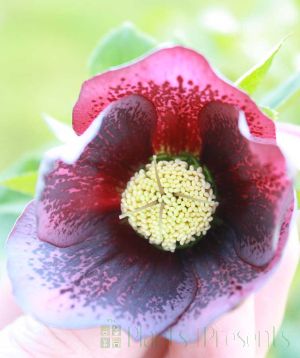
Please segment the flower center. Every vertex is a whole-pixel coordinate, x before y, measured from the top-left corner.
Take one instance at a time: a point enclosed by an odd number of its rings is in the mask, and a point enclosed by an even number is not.
[[[195,168],[183,160],[177,159],[168,161],[164,160],[157,162],[155,155],[153,161],[144,168],[135,173],[129,181],[125,190],[122,195],[121,204],[122,215],[120,215],[120,220],[127,217],[130,224],[139,234],[148,239],[151,244],[158,245],[164,250],[174,252],[176,248],[194,242],[198,239],[206,234],[210,227],[218,203],[211,187],[210,183],[206,181],[205,176],[201,167]]]

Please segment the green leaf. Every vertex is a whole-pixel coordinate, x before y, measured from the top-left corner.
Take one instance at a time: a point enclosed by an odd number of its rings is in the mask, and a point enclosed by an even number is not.
[[[1,207],[0,212],[3,212],[4,208],[4,202],[6,201],[5,190],[7,189],[18,192],[17,197],[22,193],[31,197],[32,197],[35,191],[35,187],[37,179],[38,174],[38,170],[41,158],[40,154],[32,154],[24,157],[18,162],[10,167],[5,171],[0,173],[0,193]]]
[[[36,153],[32,153],[32,154],[24,156],[21,160],[0,174],[0,253],[0,258],[3,252],[3,244],[17,218],[21,213],[26,205],[32,198],[35,184],[34,183],[36,179],[33,173],[37,173],[40,161],[40,155]]]
[[[92,75],[102,72],[111,68],[112,67],[121,65],[143,55],[155,47],[157,43],[154,39],[136,29],[131,23],[125,23],[109,33],[101,40],[92,54],[88,63],[89,72]]]
[[[4,171],[0,173],[0,182],[1,182],[12,177],[18,176],[25,173],[30,172],[35,172],[38,170],[40,163],[41,159],[41,155],[36,153],[32,153],[23,157],[23,158]]]
[[[263,106],[261,104],[260,108],[266,115],[267,116],[272,119],[275,120],[277,120],[279,116],[279,113],[275,110],[269,107]]]
[[[1,201],[0,210],[0,217],[2,214],[15,215],[19,215],[28,201],[32,199],[31,195],[24,194],[5,188],[0,188],[0,203]]]
[[[299,90],[300,90],[300,72],[290,77],[287,81],[282,84],[276,89],[266,96],[262,102],[264,106],[265,105],[272,108],[277,108],[284,104],[289,98]]]
[[[0,188],[0,204],[1,202],[0,209],[0,258],[2,253],[3,244],[7,237],[11,229],[17,218],[23,210],[26,205],[32,198],[31,196],[27,195],[17,192],[4,188]]]
[[[276,55],[280,49],[283,43],[287,37],[286,37],[280,41],[263,60],[256,65],[248,71],[241,77],[236,81],[235,85],[250,94],[250,95],[254,93],[268,72]]]
[[[33,171],[35,172],[29,172],[13,177],[7,179],[0,182],[0,186],[7,188],[11,190],[17,191],[24,194],[31,195],[33,196],[35,192],[35,189],[38,176],[38,171]]]

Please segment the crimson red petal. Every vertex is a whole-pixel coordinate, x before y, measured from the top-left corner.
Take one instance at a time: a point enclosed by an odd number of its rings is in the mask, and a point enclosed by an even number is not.
[[[204,57],[192,50],[178,46],[159,50],[139,61],[128,66],[101,74],[92,78],[84,83],[80,95],[73,112],[73,127],[77,133],[82,133],[97,116],[110,102],[132,93],[141,94],[153,102],[158,114],[158,124],[154,141],[156,151],[162,150],[174,153],[185,151],[199,153],[200,143],[198,114],[202,107],[207,103],[214,100],[220,100],[227,103],[232,103],[245,112],[251,133],[263,137],[275,137],[275,125],[262,114],[254,103],[246,94],[225,82],[214,73]]]

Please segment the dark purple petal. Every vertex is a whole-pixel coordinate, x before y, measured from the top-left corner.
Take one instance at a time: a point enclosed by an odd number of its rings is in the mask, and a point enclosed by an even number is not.
[[[287,211],[285,219],[280,231],[280,240],[275,255],[270,263],[264,267],[256,267],[248,264],[239,258],[234,248],[234,243],[236,240],[236,234],[229,226],[223,225],[209,231],[208,237],[204,240],[196,247],[187,253],[186,262],[191,262],[191,270],[194,269],[198,278],[198,290],[193,302],[176,323],[163,333],[164,337],[183,343],[199,340],[204,330],[218,317],[234,308],[244,300],[250,294],[258,290],[274,272],[282,255],[285,244],[288,237],[290,222],[293,206]]]
[[[142,238],[138,237],[128,225],[121,225],[116,214],[110,214],[99,221],[97,231],[83,242],[67,248],[59,248],[39,240],[36,234],[35,204],[31,203],[19,219],[11,234],[7,244],[9,273],[17,301],[24,311],[33,315],[39,320],[51,326],[65,328],[82,328],[110,324],[120,325],[125,330],[130,329],[131,336],[138,338],[160,333],[180,315],[192,301],[196,288],[193,274],[186,270],[180,258],[176,255],[158,250],[150,245]]]
[[[47,156],[42,166],[47,168],[42,171],[42,176],[38,201],[38,234],[40,239],[59,246],[64,247],[83,241],[92,232],[104,213],[115,210],[119,210],[120,204],[120,194],[124,189],[127,182],[140,165],[145,163],[153,153],[152,148],[152,135],[156,122],[156,114],[153,105],[147,100],[140,96],[132,95],[115,102],[104,111],[93,124],[74,144],[74,148],[66,145],[59,154]],[[78,151],[79,158],[73,163],[68,158]],[[59,157],[70,162],[69,164],[59,159]]]
[[[234,106],[218,102],[212,102],[203,108],[199,116],[200,129],[203,142],[201,160],[210,170],[215,179],[220,206],[217,214],[234,229],[236,236],[236,249],[241,258],[250,263],[257,266],[263,266],[271,260],[276,250],[278,242],[280,229],[286,213],[293,201],[291,180],[287,177],[285,160],[274,139],[265,139],[253,137],[249,133],[246,121],[241,113]]]
[[[153,103],[158,113],[158,121],[154,141],[155,151],[168,151],[175,154],[184,151],[194,153],[199,153],[200,143],[198,113],[205,104],[215,100],[233,104],[245,112],[251,133],[261,137],[275,138],[275,124],[267,118],[257,107],[253,101],[245,93],[225,82],[215,74],[204,57],[195,51],[183,47],[177,46],[172,48],[161,49],[130,65],[100,74],[90,79],[83,84],[80,95],[73,112],[73,127],[78,134],[83,133],[90,124],[106,106],[113,101],[133,93],[143,95]]]

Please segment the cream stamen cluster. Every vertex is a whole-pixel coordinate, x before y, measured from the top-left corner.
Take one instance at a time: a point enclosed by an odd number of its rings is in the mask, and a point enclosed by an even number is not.
[[[205,180],[205,176],[201,167],[196,169],[184,161],[177,159],[170,161],[161,161],[157,162],[154,156],[154,160],[143,169],[134,174],[128,183],[126,188],[122,195],[121,206],[122,215],[119,215],[121,219],[127,217],[130,224],[137,232],[149,240],[150,243],[161,246],[165,250],[174,252],[177,245],[185,245],[195,241],[197,237],[205,235],[209,229],[217,206],[218,204],[210,184]]]

